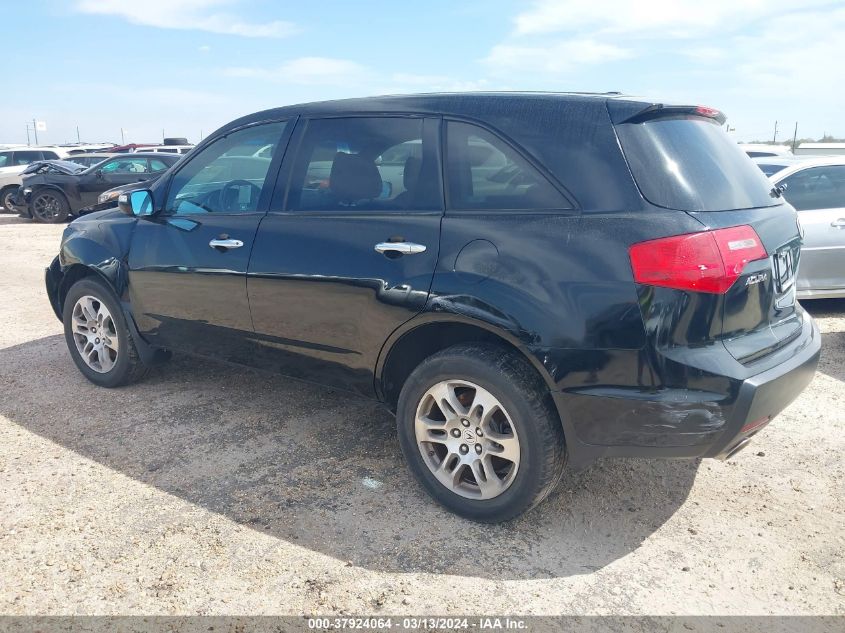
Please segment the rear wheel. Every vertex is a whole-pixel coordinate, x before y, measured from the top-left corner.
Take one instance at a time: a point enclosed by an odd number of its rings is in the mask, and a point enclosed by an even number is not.
[[[71,287],[64,300],[63,317],[66,342],[72,357],[79,370],[92,382],[102,387],[116,387],[136,381],[147,374],[149,368],[141,362],[125,320],[124,314],[114,293],[102,282],[93,278],[83,278]]]
[[[34,193],[31,202],[30,207],[33,219],[42,223],[56,223],[65,221],[67,219],[70,209],[69,203],[64,195],[56,191],[49,190]]]
[[[495,522],[513,518],[542,501],[560,479],[565,461],[563,434],[546,386],[531,366],[515,353],[492,345],[464,344],[446,349],[425,360],[409,377],[402,389],[397,412],[398,433],[403,452],[413,473],[435,500],[459,515],[478,521]]]

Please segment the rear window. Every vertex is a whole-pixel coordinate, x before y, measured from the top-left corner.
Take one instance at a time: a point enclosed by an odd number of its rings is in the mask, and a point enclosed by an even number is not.
[[[771,196],[772,185],[761,171],[715,122],[695,118],[674,118],[638,123],[624,123],[616,126],[618,136],[634,177],[644,197],[653,204],[662,207],[687,211],[712,211],[740,209],[778,205],[782,201]]]

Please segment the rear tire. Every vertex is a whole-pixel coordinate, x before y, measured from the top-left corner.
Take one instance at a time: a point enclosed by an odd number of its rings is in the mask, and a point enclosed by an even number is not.
[[[108,388],[121,386],[140,380],[148,374],[149,368],[141,362],[118,299],[106,284],[92,277],[86,277],[73,284],[64,299],[63,318],[66,342],[71,355],[80,372],[93,383]]]
[[[33,192],[31,201],[29,206],[31,215],[36,222],[43,223],[59,223],[67,220],[70,210],[70,206],[65,196],[56,190],[47,190]]]
[[[501,347],[485,344],[458,344],[429,357],[413,371],[403,386],[397,409],[398,435],[403,453],[413,474],[435,500],[456,514],[475,521],[498,522],[514,518],[541,502],[560,480],[565,464],[565,446],[561,426],[547,387],[532,366],[518,354]]]

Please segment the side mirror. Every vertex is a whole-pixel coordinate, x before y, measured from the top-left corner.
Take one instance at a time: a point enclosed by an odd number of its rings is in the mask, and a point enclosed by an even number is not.
[[[96,177],[99,179],[103,179],[104,175],[104,173],[102,169],[98,169],[95,173]]]
[[[127,193],[121,193],[118,198],[118,208],[128,215],[139,217],[151,216],[154,212],[154,206],[151,192],[147,190],[139,190]]]

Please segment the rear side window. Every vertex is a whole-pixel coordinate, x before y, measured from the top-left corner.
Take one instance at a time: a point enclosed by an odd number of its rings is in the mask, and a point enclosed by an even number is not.
[[[485,129],[466,123],[450,121],[447,125],[447,183],[451,208],[459,209],[510,210],[538,210],[571,208],[572,206],[546,178],[511,146]]]
[[[0,153],[0,167],[6,167],[11,165],[11,152],[7,153]]]
[[[835,208],[845,208],[845,165],[840,166],[824,166],[805,169],[783,179],[780,183],[787,185],[783,196],[798,210],[824,209]]]
[[[637,184],[644,197],[653,204],[662,207],[687,211],[719,211],[774,206],[781,202],[770,195],[772,185],[761,171],[716,123],[698,118],[673,118],[639,123],[625,123],[615,126],[625,155]]]
[[[438,210],[442,208],[434,135],[425,134],[425,120],[420,118],[382,117],[356,117],[310,120],[299,148],[291,177],[288,209],[302,211],[375,211]]]

